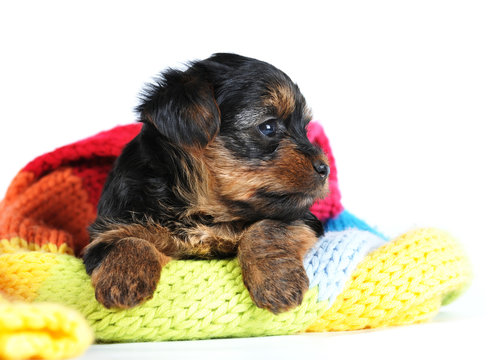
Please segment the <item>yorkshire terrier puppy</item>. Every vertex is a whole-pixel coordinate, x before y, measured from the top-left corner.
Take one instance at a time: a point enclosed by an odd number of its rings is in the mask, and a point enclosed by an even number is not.
[[[308,287],[308,279],[302,263],[305,254],[323,232],[322,223],[308,210],[314,201],[327,195],[329,169],[326,155],[308,140],[306,128],[311,116],[300,90],[287,75],[268,63],[232,54],[216,54],[208,59],[191,63],[185,71],[167,70],[152,84],[145,89],[141,104],[136,108],[143,126],[140,132],[123,150],[108,177],[99,202],[97,219],[89,228],[91,241],[84,251],[83,260],[94,287],[97,300],[107,307],[127,308],[135,306],[152,297],[164,265],[171,259],[209,259],[238,256],[244,282],[255,304],[276,313],[283,312],[300,304]]]

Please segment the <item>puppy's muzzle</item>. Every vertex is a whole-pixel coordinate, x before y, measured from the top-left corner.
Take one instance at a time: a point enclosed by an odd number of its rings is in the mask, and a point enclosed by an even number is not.
[[[313,164],[314,168],[317,173],[322,178],[326,178],[328,177],[330,173],[330,169],[329,166],[322,161],[320,160],[316,160]]]

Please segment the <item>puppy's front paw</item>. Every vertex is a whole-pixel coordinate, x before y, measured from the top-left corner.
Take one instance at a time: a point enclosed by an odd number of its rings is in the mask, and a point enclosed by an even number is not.
[[[297,261],[287,262],[282,262],[277,259],[270,262],[263,269],[257,269],[253,267],[251,271],[243,273],[244,282],[254,302],[258,307],[267,309],[276,314],[289,310],[301,304],[303,300],[304,294],[308,288],[309,281],[301,262]]]
[[[130,308],[136,306],[152,297],[160,278],[162,266],[158,252],[151,244],[143,240],[135,238],[120,239],[116,244],[112,244],[112,247],[100,263],[93,271],[91,275],[92,283],[95,289],[95,298],[107,308]]]

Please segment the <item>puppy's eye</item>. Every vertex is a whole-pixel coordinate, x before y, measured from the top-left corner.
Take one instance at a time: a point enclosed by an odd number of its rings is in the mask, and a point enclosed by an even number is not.
[[[264,135],[269,137],[273,137],[276,133],[277,129],[277,123],[276,119],[272,119],[263,123],[258,126],[259,131]]]

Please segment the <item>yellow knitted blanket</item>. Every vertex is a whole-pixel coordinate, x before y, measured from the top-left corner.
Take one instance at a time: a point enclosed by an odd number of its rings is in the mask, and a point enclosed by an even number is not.
[[[365,231],[352,229],[344,231],[329,231],[307,257],[306,269],[310,280],[310,287],[301,306],[284,314],[276,315],[255,306],[243,284],[237,260],[189,261],[173,261],[164,268],[161,279],[153,299],[135,308],[127,310],[106,309],[95,300],[94,292],[81,260],[69,255],[37,251],[0,254],[0,287],[10,298],[32,302],[49,302],[61,304],[77,310],[88,320],[98,339],[107,342],[153,341],[290,334],[305,331],[331,331],[365,329],[416,323],[429,320],[437,313],[441,305],[449,302],[465,289],[470,280],[470,268],[468,260],[459,244],[447,233],[433,229],[414,230],[386,243]],[[0,314],[1,333],[0,354],[5,357],[21,357],[20,349],[36,349],[38,357],[53,358],[68,356],[70,348],[75,354],[89,344],[92,337],[80,317],[60,306],[9,303],[4,305]],[[370,236],[381,245],[365,256],[358,251]],[[357,256],[359,260],[351,270],[347,268]],[[12,249],[12,243],[3,241],[3,248]],[[339,264],[343,264],[341,268],[330,268]],[[15,332],[7,332],[13,325]]]

